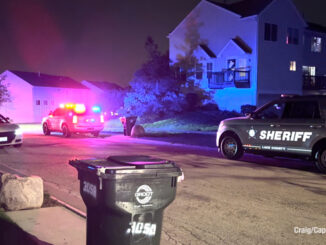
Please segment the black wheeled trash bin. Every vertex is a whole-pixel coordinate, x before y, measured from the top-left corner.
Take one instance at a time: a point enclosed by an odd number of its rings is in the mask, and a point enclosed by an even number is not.
[[[124,117],[123,120],[120,121],[122,122],[124,129],[124,135],[127,136],[131,136],[131,133],[132,129],[136,122],[137,118],[137,116],[131,116],[127,117]]]
[[[69,161],[69,164],[75,167],[78,171],[78,178],[80,181],[80,192],[87,209],[87,245],[159,245],[162,226],[163,211],[175,198],[178,177],[182,175],[182,170],[173,162],[165,160],[152,158],[148,156],[111,156],[106,159],[74,160]]]

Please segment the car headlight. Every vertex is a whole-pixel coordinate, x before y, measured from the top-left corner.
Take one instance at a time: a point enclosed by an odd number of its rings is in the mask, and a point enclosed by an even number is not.
[[[19,128],[15,130],[15,135],[22,135],[23,133],[22,129],[20,128]]]

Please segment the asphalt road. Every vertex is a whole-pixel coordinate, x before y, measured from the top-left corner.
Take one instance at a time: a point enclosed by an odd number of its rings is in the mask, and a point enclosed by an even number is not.
[[[185,180],[179,184],[176,199],[165,211],[161,244],[165,245],[172,244],[209,244],[213,245],[220,244],[325,244],[326,234],[309,234],[309,229],[298,229],[315,227],[314,232],[326,232],[326,188],[325,183],[326,175],[319,174],[310,163],[302,161],[277,158],[266,158],[247,155],[240,161],[232,161],[221,158],[215,148],[191,146],[185,146],[158,141],[151,141],[126,137],[119,135],[92,138],[77,136],[67,139],[60,136],[25,135],[23,148],[0,148],[0,171],[16,172],[25,175],[37,175],[43,178],[46,190],[56,197],[85,212],[85,207],[79,195],[79,183],[76,170],[67,163],[70,159],[104,158],[110,155],[129,155],[141,154],[175,161],[184,170]],[[297,234],[298,230],[306,234]]]

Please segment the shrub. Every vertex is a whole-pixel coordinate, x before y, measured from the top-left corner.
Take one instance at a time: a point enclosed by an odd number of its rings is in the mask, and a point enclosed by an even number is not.
[[[241,108],[241,113],[245,115],[246,114],[251,113],[255,111],[257,107],[253,105],[245,104],[247,105],[242,105]]]

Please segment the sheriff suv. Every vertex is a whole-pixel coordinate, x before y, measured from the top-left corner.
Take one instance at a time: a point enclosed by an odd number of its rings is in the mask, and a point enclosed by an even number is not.
[[[227,119],[221,122],[217,132],[216,143],[223,156],[229,159],[238,159],[242,156],[244,152],[248,152],[268,156],[283,156],[299,158],[307,158],[314,161],[319,170],[326,173],[326,111],[326,96],[281,96],[281,98],[270,102],[245,117]]]
[[[104,127],[104,116],[100,112],[98,107],[94,107],[90,110],[86,108],[84,104],[63,104],[55,110],[42,120],[42,126],[44,135],[49,135],[53,132],[62,132],[64,137],[69,137],[73,134],[78,133],[92,133],[96,138]]]

